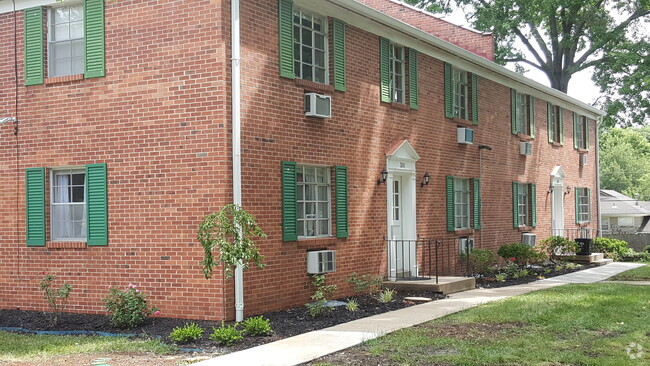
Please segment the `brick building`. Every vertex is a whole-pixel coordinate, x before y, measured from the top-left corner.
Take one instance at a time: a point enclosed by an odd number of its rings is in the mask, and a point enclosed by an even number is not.
[[[454,243],[445,260],[455,263],[461,238],[473,238],[475,247],[492,249],[521,240],[522,233],[535,233],[539,238],[580,228],[598,228],[596,122],[602,112],[493,63],[493,37],[453,25],[395,1],[380,0],[253,0],[240,3],[241,85],[240,112],[241,176],[233,172],[233,107],[231,55],[231,0],[166,1],[90,0],[59,3],[53,0],[17,0],[15,12],[11,1],[0,0],[0,117],[15,117],[0,128],[0,308],[45,309],[37,281],[44,270],[74,285],[69,307],[71,311],[103,313],[102,299],[111,285],[138,284],[165,316],[204,319],[234,319],[234,281],[224,279],[219,267],[213,279],[204,279],[199,263],[204,255],[195,235],[201,218],[238,198],[232,184],[240,181],[242,206],[253,214],[268,237],[257,241],[268,267],[244,272],[245,315],[303,305],[313,291],[307,271],[307,252],[319,250],[336,250],[336,270],[327,276],[329,283],[338,284],[337,297],[352,294],[347,279],[351,272],[386,276],[419,274],[422,257],[415,249],[389,250],[390,239],[443,238]],[[306,116],[306,100],[328,104],[320,95],[332,97],[330,118]],[[316,114],[330,114],[320,103]],[[404,258],[420,265],[404,267]],[[448,273],[460,270],[453,264]]]

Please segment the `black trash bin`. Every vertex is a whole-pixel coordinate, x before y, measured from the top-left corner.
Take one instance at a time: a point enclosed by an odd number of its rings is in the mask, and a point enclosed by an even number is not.
[[[592,239],[588,238],[579,238],[574,240],[576,241],[574,242],[578,243],[578,250],[576,254],[579,255],[591,255],[592,253]]]

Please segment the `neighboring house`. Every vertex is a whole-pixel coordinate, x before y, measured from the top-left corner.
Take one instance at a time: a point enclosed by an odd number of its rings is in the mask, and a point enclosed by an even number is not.
[[[601,211],[601,229],[604,234],[618,234],[650,232],[650,203],[629,197],[613,190],[608,190],[600,189]]]
[[[308,251],[336,250],[336,270],[326,277],[338,286],[335,296],[351,296],[350,273],[390,276],[389,264],[418,253],[389,250],[390,239],[440,238],[456,243],[471,236],[476,247],[496,250],[502,244],[521,241],[522,233],[536,233],[539,240],[551,234],[598,228],[596,121],[603,112],[493,63],[493,37],[450,24],[395,1],[308,0],[81,1],[17,0],[15,13],[9,0],[0,0],[0,116],[17,116],[17,123],[0,125],[0,308],[46,309],[37,281],[43,271],[73,284],[68,310],[103,313],[102,299],[111,285],[137,284],[166,316],[207,319],[233,319],[235,286],[218,267],[212,280],[203,278],[200,263],[204,252],[195,239],[200,218],[241,197],[243,207],[253,214],[268,238],[256,240],[268,267],[244,272],[245,314],[250,315],[305,304],[314,290],[307,269]],[[241,59],[231,62],[231,3],[240,5]],[[230,90],[241,65],[241,104]],[[459,249],[458,244],[441,253],[441,261],[456,261]],[[329,116],[326,100],[318,95],[331,96],[331,119],[305,115],[306,101],[314,115]],[[397,268],[407,275],[416,275],[418,268]],[[241,142],[241,177],[236,152]]]

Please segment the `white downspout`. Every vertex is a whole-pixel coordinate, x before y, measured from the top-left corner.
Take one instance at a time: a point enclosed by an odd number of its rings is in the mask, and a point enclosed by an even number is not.
[[[231,0],[231,23],[232,73],[231,89],[232,107],[232,143],[233,165],[233,203],[240,206],[242,205],[241,168],[241,109],[240,111],[241,96],[240,92],[241,84],[240,49],[240,4],[239,0]],[[235,270],[235,301],[236,321],[239,322],[243,321],[244,309],[244,296],[243,269],[241,265],[238,265]]]
[[[597,117],[595,132],[595,144],[594,148],[596,153],[596,164],[597,192],[596,192],[598,200],[597,201],[597,215],[598,219],[597,226],[597,232],[599,237],[602,236],[601,227],[602,229],[602,224],[600,194],[600,167],[599,144],[599,129],[601,124],[603,120],[602,116]]]

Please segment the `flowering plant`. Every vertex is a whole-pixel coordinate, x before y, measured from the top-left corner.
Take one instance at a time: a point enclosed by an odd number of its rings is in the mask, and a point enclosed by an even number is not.
[[[133,328],[143,323],[149,315],[157,315],[161,312],[155,307],[151,307],[147,304],[146,297],[134,284],[130,283],[124,291],[114,286],[110,287],[108,295],[103,300],[111,321],[115,327],[122,328]]]

